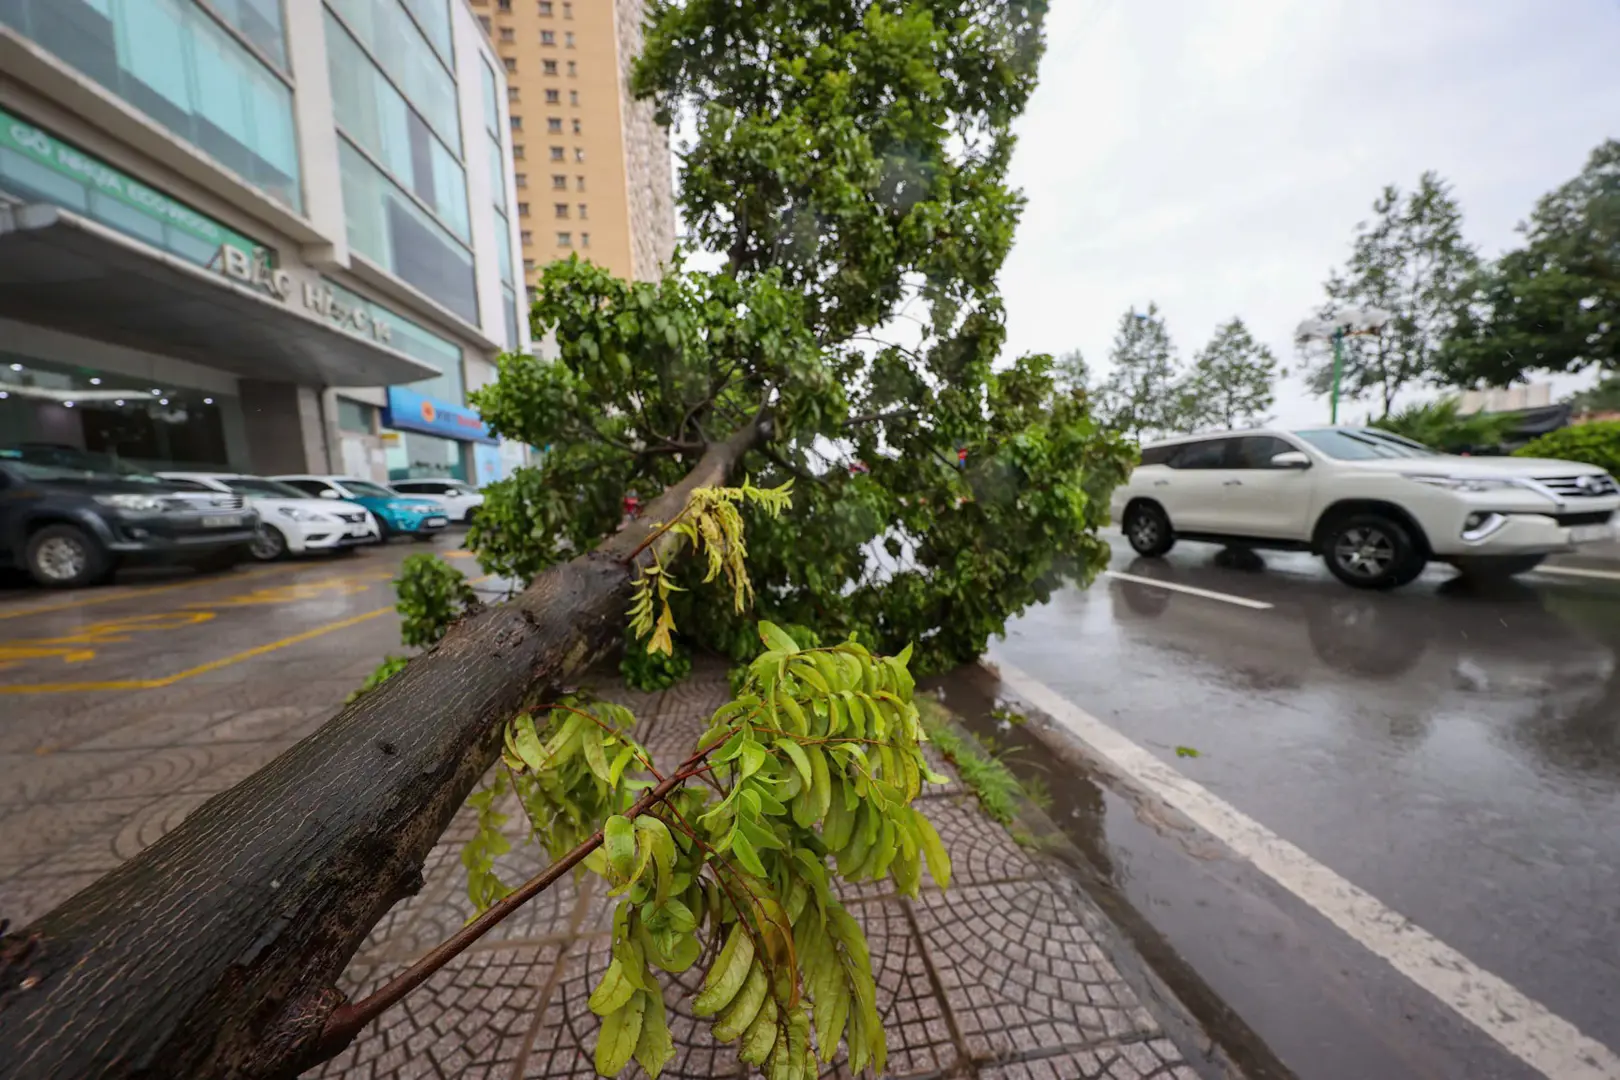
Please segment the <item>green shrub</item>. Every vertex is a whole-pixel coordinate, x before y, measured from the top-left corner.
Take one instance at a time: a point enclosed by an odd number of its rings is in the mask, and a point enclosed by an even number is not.
[[[407,646],[427,646],[436,643],[468,606],[476,603],[476,596],[462,573],[436,555],[421,553],[408,556],[402,565],[400,577],[395,580],[398,610],[402,619],[401,640]]]
[[[690,675],[692,664],[690,653],[677,645],[671,653],[649,652],[644,644],[630,635],[626,643],[620,667],[620,675],[631,689],[644,692],[664,690],[682,681]]]
[[[1432,403],[1415,405],[1370,422],[1370,426],[1386,430],[1448,453],[1470,452],[1499,446],[1512,430],[1517,420],[1511,416],[1479,413],[1464,415],[1460,413],[1461,398],[1449,397]]]
[[[1620,421],[1604,421],[1566,427],[1540,437],[1514,452],[1516,456],[1555,459],[1586,463],[1603,468],[1612,475],[1620,475]]]

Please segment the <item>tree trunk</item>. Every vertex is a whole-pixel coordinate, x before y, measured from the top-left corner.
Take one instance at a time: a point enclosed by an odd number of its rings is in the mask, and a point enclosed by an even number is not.
[[[27,927],[0,940],[0,1075],[7,1077],[264,1077],[297,1075],[330,1012],[343,1002],[335,981],[368,933],[395,902],[420,888],[423,860],[498,752],[502,722],[590,664],[621,638],[634,569],[626,557],[651,534],[650,523],[674,518],[693,488],[722,484],[766,427],[762,420],[708,450],[688,477],[650,504],[641,520],[584,555],[548,570],[514,600],[469,614],[438,645],[239,785],[211,799],[158,842]],[[672,550],[677,537],[667,532],[657,543]]]

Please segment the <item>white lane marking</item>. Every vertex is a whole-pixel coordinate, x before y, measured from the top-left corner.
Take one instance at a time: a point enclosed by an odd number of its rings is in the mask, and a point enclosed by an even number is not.
[[[1101,757],[1224,843],[1418,985],[1484,1032],[1522,1061],[1552,1080],[1614,1080],[1620,1076],[1620,1056],[1404,917],[1110,727],[1027,674],[1011,666],[997,663],[1000,679],[1017,694],[1064,726]]]
[[[1168,581],[1109,570],[1105,570],[1103,575],[1112,579],[1165,589],[1228,603],[1257,610],[1265,610],[1273,608],[1273,604]]]
[[[1536,568],[1534,573],[1541,574],[1552,574],[1620,581],[1620,572],[1577,567],[1549,566],[1544,565]]]

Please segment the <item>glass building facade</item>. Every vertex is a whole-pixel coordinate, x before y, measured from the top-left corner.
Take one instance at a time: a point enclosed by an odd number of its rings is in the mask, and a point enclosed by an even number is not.
[[[235,0],[217,5],[228,24],[242,26],[247,40],[268,42],[268,48],[251,49],[191,0],[0,0],[0,22],[38,43],[173,133],[287,206],[300,210],[303,203],[291,84],[276,62],[285,65],[286,45],[278,0]]]

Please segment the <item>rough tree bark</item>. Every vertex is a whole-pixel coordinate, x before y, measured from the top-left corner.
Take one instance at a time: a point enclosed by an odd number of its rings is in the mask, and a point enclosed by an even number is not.
[[[515,599],[466,616],[432,649],[242,783],[208,801],[157,843],[24,929],[0,939],[0,1076],[11,1078],[268,1077],[297,1075],[331,1011],[342,1003],[336,977],[391,905],[420,888],[422,862],[498,752],[500,724],[601,655],[622,636],[634,569],[625,560],[650,534],[648,523],[674,517],[693,488],[722,484],[768,423],[761,420],[709,449],[686,479],[651,503],[640,521],[592,551],[547,571]],[[658,545],[679,543],[667,532]]]

